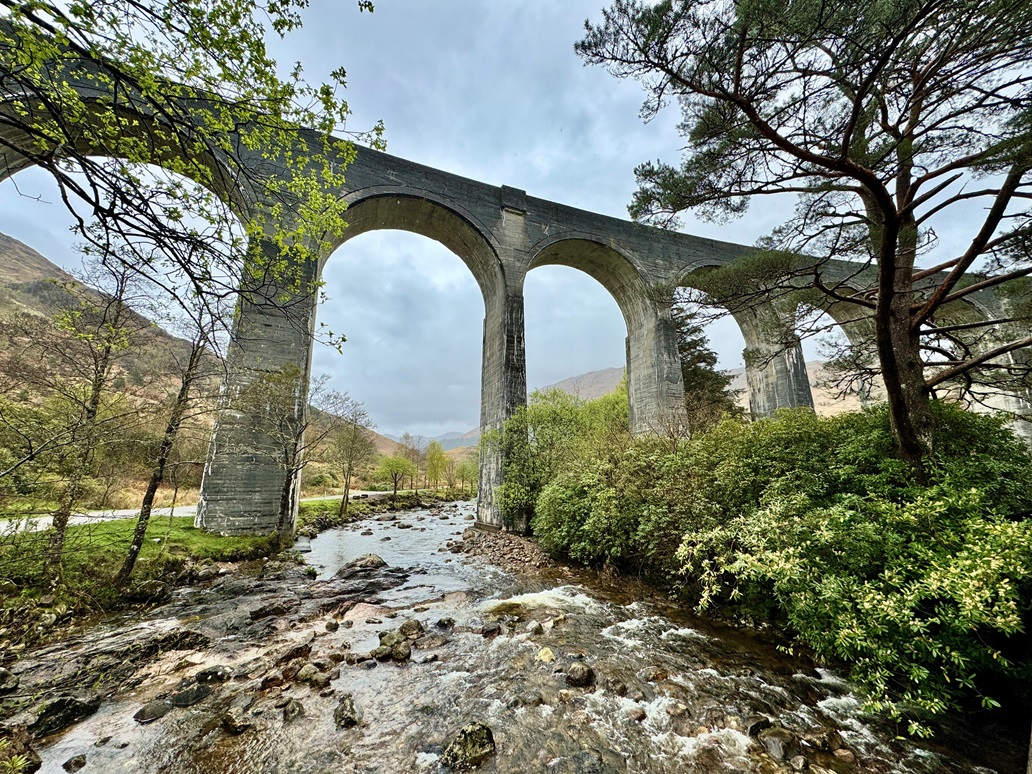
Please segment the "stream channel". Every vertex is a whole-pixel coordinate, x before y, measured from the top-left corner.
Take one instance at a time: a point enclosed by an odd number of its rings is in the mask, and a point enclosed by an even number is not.
[[[478,555],[477,545],[506,553],[537,550],[516,537],[469,531],[474,510],[468,502],[382,516],[318,535],[304,559],[319,572],[273,563],[202,578],[155,609],[94,624],[15,662],[23,696],[67,695],[91,703],[85,718],[52,733],[38,723],[48,714],[30,706],[10,720],[34,727],[42,771],[215,773],[336,772],[399,774],[446,771],[441,756],[462,727],[476,721],[492,729],[495,748],[475,769],[484,772],[841,772],[1024,772],[1024,740],[1017,731],[968,727],[941,731],[933,743],[899,739],[892,725],[864,715],[847,682],[775,647],[772,635],[696,620],[634,582],[527,560],[526,570],[514,575]],[[338,569],[367,553],[381,556],[387,567],[354,567],[335,578]],[[383,634],[390,653],[370,656]]]

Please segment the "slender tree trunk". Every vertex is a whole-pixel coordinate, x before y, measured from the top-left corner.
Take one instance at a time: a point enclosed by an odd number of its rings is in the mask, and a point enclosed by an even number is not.
[[[338,518],[344,518],[347,514],[349,506],[350,494],[351,471],[349,469],[345,476],[344,489],[338,513]]]
[[[113,346],[110,341],[104,344],[97,355],[96,363],[90,383],[90,390],[83,417],[81,441],[82,445],[73,457],[69,483],[58,510],[54,515],[44,563],[44,579],[49,589],[56,588],[61,582],[63,571],[63,552],[68,523],[80,496],[82,482],[89,467],[97,442],[96,431],[101,399],[111,365]],[[116,317],[116,325],[121,317]]]
[[[289,467],[286,476],[280,499],[277,533],[281,547],[285,547],[293,541],[293,525],[291,524],[292,500],[291,496],[294,484],[295,471]]]
[[[189,400],[190,389],[198,373],[204,349],[201,341],[194,341],[186,369],[182,376],[180,390],[174,402],[147,488],[144,495],[131,543],[114,583],[118,588],[127,584],[143,546],[156,493],[164,480],[165,469],[183,419]]]

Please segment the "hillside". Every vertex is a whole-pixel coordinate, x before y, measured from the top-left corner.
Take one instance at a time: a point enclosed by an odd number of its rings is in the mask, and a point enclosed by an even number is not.
[[[0,233],[0,285],[7,287],[14,285],[50,279],[65,281],[72,280],[72,277],[32,248],[6,234]]]
[[[623,368],[607,368],[568,378],[542,389],[558,388],[585,400],[592,400],[613,391],[623,377]],[[822,385],[828,378],[821,361],[808,361],[806,365],[815,403],[815,410],[819,415],[830,416],[860,409],[860,403],[856,396],[837,397],[834,390]],[[743,407],[747,407],[748,401],[745,368],[739,368],[728,371],[732,378],[731,389],[741,390],[739,401]]]
[[[69,294],[60,286],[65,283],[76,282],[75,278],[30,247],[6,234],[0,233],[0,317],[10,318],[19,313],[30,313],[50,317],[69,300]],[[176,338],[139,315],[137,322],[143,329],[142,335],[147,338],[142,349],[147,349],[161,340],[175,342]],[[392,440],[371,430],[370,435],[378,452],[384,455],[394,455],[400,451],[400,446]],[[145,356],[142,363],[129,363],[129,371],[141,370],[147,361]]]

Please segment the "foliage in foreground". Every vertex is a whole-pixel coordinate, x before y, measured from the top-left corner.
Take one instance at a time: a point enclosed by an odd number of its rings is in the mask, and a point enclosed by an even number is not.
[[[1032,608],[1032,454],[998,419],[969,413],[947,404],[934,404],[941,444],[928,466],[929,482],[920,485],[908,467],[891,454],[892,438],[885,408],[824,419],[804,410],[749,424],[729,420],[672,452],[655,440],[636,441],[618,460],[600,459],[548,484],[537,501],[534,529],[547,549],[582,562],[644,572],[705,608],[717,606],[778,623],[822,660],[843,662],[874,708],[909,718],[911,734],[928,732],[921,718],[980,700],[983,706],[997,706],[991,695],[1005,683],[1025,689],[1032,679],[1028,631]]]

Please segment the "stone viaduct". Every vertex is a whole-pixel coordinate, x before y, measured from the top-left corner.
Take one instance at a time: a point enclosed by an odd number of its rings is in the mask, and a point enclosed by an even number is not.
[[[348,201],[346,240],[374,229],[411,231],[441,242],[465,262],[479,285],[484,301],[481,428],[497,428],[526,398],[523,285],[528,271],[545,264],[577,268],[595,278],[616,300],[627,328],[626,357],[632,431],[662,430],[676,415],[684,395],[674,332],[670,319],[670,289],[701,268],[727,265],[753,248],[686,235],[587,212],[530,196],[520,189],[487,185],[362,147],[346,170],[347,190],[340,193]],[[214,429],[198,521],[206,529],[230,533],[266,531],[278,506],[285,473],[272,457],[252,453],[258,431],[251,417],[224,408]],[[242,305],[237,319],[226,390],[230,395],[263,374],[294,365],[307,373],[311,354],[309,334],[315,318],[315,295],[283,310],[271,304]],[[748,348],[766,354],[747,368],[752,412],[767,416],[780,408],[813,404],[799,343],[791,328],[792,320],[779,317],[772,307],[737,315]],[[491,494],[502,477],[502,460],[492,452],[481,454],[479,521],[488,525],[502,524]],[[781,328],[783,336],[771,336],[772,326]],[[315,279],[328,254],[313,271]]]
[[[243,296],[238,303],[221,404],[211,438],[197,518],[198,526],[220,533],[266,533],[274,529],[289,474],[272,453],[268,420],[238,409],[232,398],[261,377],[291,369],[301,375],[291,408],[284,409],[295,417],[305,414],[317,298],[315,284],[329,255],[348,239],[374,229],[407,230],[439,241],[463,260],[478,283],[484,299],[481,429],[496,428],[526,401],[523,286],[528,271],[542,265],[566,265],[594,277],[616,300],[626,324],[626,362],[632,431],[664,430],[683,404],[683,387],[671,318],[672,287],[690,286],[697,272],[726,265],[754,251],[749,247],[653,228],[535,198],[516,188],[491,186],[361,147],[346,168],[345,188],[325,192],[348,202],[348,229],[318,259],[303,266],[304,286],[289,299],[277,288]],[[752,414],[765,417],[780,408],[814,405],[794,324],[796,311],[770,303],[734,313],[749,351],[747,376]],[[205,160],[213,172],[209,185],[244,218],[274,206],[262,194],[245,188],[229,166],[217,157]],[[39,158],[39,147],[12,122],[0,121],[0,180],[17,172]],[[492,496],[503,475],[500,453],[488,451],[481,456],[478,520],[484,525],[501,526],[502,518]],[[286,170],[260,152],[237,144],[236,168],[251,168],[271,177]],[[1006,317],[994,296],[980,292],[966,304],[964,314],[982,319]],[[71,73],[65,80],[88,99],[111,99],[96,79]],[[862,325],[844,318],[841,308],[826,308],[854,342],[869,335]],[[299,151],[324,147],[315,131],[301,130],[296,140]],[[829,270],[845,279],[855,273],[855,265],[842,264]],[[279,254],[271,236],[256,248],[273,257]],[[110,156],[105,147],[84,147],[79,152]],[[1010,403],[1027,409],[1027,403],[1015,396]],[[0,119],[7,108],[0,94]],[[339,165],[341,159],[318,159]]]

